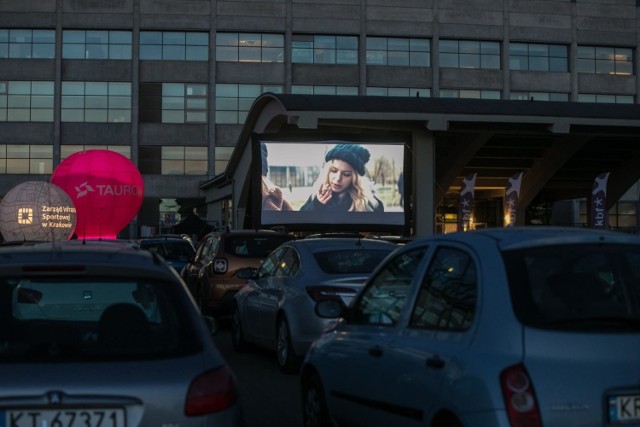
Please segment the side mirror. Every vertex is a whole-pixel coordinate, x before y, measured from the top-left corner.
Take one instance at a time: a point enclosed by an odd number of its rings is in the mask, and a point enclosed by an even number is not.
[[[209,331],[212,336],[216,334],[218,330],[218,324],[215,318],[214,318],[210,316],[202,315],[202,317]]]
[[[346,310],[345,306],[338,300],[329,299],[319,301],[315,306],[315,312],[319,317],[329,319],[334,319],[344,317]]]

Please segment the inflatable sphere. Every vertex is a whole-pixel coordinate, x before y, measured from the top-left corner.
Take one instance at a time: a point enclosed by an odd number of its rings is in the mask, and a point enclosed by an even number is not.
[[[110,150],[97,149],[77,152],[63,160],[53,172],[51,182],[62,188],[71,198],[76,208],[77,218],[75,233],[78,239],[115,239],[118,233],[125,228],[138,213],[143,200],[143,179],[137,167],[125,156]]]
[[[52,183],[41,181],[28,181],[13,187],[5,196],[0,203],[0,232],[5,241],[9,242],[24,241],[44,241],[67,240],[72,236],[76,222],[76,210],[71,199],[64,190]]]

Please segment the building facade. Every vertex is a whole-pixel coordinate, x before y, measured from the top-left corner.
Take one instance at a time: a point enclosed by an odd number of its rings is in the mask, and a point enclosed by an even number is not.
[[[74,152],[92,148],[108,148],[126,155],[139,167],[145,182],[145,203],[128,234],[137,235],[143,230],[163,231],[191,211],[207,217],[201,185],[224,171],[254,100],[262,93],[395,96],[601,103],[636,104],[640,96],[638,47],[640,43],[640,2],[636,0],[564,0],[544,1],[334,0],[330,2],[306,0],[244,1],[190,0],[3,0],[0,4],[0,196],[24,180],[48,180],[58,163]]]

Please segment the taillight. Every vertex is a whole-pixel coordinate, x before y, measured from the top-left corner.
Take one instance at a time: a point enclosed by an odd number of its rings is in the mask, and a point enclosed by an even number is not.
[[[505,369],[501,374],[500,378],[502,390],[509,420],[512,427],[541,427],[541,421],[538,406],[532,384],[524,366],[520,364]]]
[[[237,390],[235,376],[226,365],[214,370],[206,372],[195,379],[190,386],[187,396],[185,407],[185,414],[188,416],[196,416],[219,412],[231,407],[237,400]]]
[[[33,289],[25,288],[19,288],[17,294],[17,302],[24,304],[38,304],[42,298],[43,295],[42,292]]]
[[[337,300],[347,305],[351,299],[355,296],[356,290],[347,287],[325,286],[307,286],[306,290],[309,296],[316,302],[329,299]]]

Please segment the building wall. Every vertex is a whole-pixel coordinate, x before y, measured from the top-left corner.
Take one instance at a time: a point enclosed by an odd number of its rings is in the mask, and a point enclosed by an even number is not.
[[[3,0],[0,4],[0,28],[56,29],[56,59],[0,59],[0,81],[23,80],[53,80],[57,90],[53,123],[28,123],[0,122],[0,144],[53,144],[54,166],[59,162],[60,145],[71,144],[97,145],[123,144],[132,146],[132,160],[139,164],[139,152],[144,147],[175,145],[208,147],[208,169],[205,176],[177,176],[145,173],[146,194],[149,198],[202,197],[198,185],[223,171],[215,169],[216,147],[234,147],[243,124],[216,124],[216,84],[232,83],[243,84],[280,85],[289,93],[293,85],[357,86],[359,94],[365,95],[368,87],[428,88],[435,98],[441,89],[499,91],[502,99],[509,99],[510,92],[566,92],[573,101],[582,92],[632,96],[637,104],[640,92],[638,51],[640,28],[637,0],[551,0],[547,1],[505,0],[402,0],[283,0],[261,1],[225,0]],[[62,81],[89,81],[132,82],[131,123],[60,123],[60,86]],[[157,123],[139,123],[139,84],[152,82],[208,83],[208,124],[177,125]],[[133,60],[61,60],[61,32],[68,29],[132,30],[133,34]],[[143,30],[203,31],[209,33],[209,62],[174,61],[139,61],[137,32]],[[217,32],[264,33],[285,34],[284,63],[216,62],[216,36]],[[350,35],[359,37],[358,65],[292,63],[290,46],[294,34]],[[366,36],[426,38],[431,39],[431,65],[425,68],[365,65]],[[439,67],[437,42],[441,39],[497,41],[501,44],[502,68],[495,70]],[[508,71],[506,56],[510,42],[565,44],[570,47],[570,69],[566,72],[540,72]],[[616,46],[634,49],[635,72],[630,76],[577,73],[574,67],[578,45]],[[12,188],[15,177],[0,176],[0,195]]]

